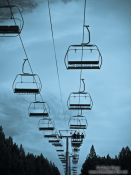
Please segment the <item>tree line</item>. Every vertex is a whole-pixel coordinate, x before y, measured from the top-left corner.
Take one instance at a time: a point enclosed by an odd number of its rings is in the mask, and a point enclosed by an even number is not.
[[[128,147],[123,147],[119,153],[119,154],[114,157],[115,158],[110,157],[109,153],[107,156],[100,157],[102,156],[97,155],[95,149],[93,145],[92,144],[90,151],[90,152],[87,157],[82,167],[81,171],[81,175],[87,175],[89,174],[89,170],[95,170],[97,165],[102,166],[118,166],[122,169],[120,170],[128,170],[128,174],[131,175],[131,151],[129,147],[127,146]]]
[[[52,163],[47,160],[42,154],[37,156],[30,153],[26,154],[21,144],[19,147],[16,143],[13,143],[13,141],[11,137],[7,138],[5,138],[5,135],[3,131],[2,127],[0,127],[0,175],[60,175],[58,168]]]

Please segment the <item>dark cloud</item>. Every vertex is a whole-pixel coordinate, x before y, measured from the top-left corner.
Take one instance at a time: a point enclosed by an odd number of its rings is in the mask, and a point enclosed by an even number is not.
[[[14,4],[19,6],[23,8],[23,9],[30,10],[28,9],[33,9],[39,5],[39,4],[43,2],[47,2],[47,0],[27,0],[29,1],[25,0],[9,0],[10,5],[11,4]],[[67,3],[73,0],[50,0],[51,3],[62,1],[62,2]],[[7,5],[8,4],[7,0],[1,0],[0,3],[0,5]]]
[[[38,2],[35,0],[27,0],[29,1],[25,0],[11,0],[13,1],[9,1],[9,3],[14,5],[14,4],[24,8],[27,9],[31,9],[35,8],[38,4],[39,0]],[[7,0],[1,0],[0,3],[0,5],[8,5],[8,4]]]
[[[9,4],[11,5],[15,5],[19,7],[22,12],[32,12],[32,10],[33,10],[37,7],[42,3],[47,3],[47,0],[27,0],[29,1],[25,0],[8,0],[10,1],[6,0],[1,0],[0,2],[0,6],[4,6]],[[4,17],[9,15],[10,13],[10,9],[7,9],[3,8],[5,9],[0,9],[0,17]],[[60,2],[60,1],[64,3],[67,3],[74,0],[50,0],[50,3],[55,3]],[[13,12],[14,14],[19,12],[18,11],[17,9],[13,9]]]

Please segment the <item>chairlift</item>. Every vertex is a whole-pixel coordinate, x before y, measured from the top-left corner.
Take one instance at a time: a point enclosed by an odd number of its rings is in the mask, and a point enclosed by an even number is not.
[[[83,137],[80,136],[82,135],[78,132],[77,134],[76,131],[75,131],[71,138],[71,144],[73,148],[78,148],[82,145],[83,141]]]
[[[63,163],[67,162],[66,161],[65,158],[59,158],[59,160]]]
[[[63,147],[62,143],[58,142],[60,143],[52,143],[53,146],[58,147]]]
[[[49,143],[59,143],[60,141],[56,139],[49,139]]]
[[[63,156],[58,156],[61,161],[62,161],[66,160],[65,155]]]
[[[41,90],[41,83],[38,75],[36,74],[17,74],[17,75],[13,83],[13,89],[14,93],[19,94],[39,94]],[[37,82],[37,84],[35,80],[39,80]]]
[[[52,138],[51,138],[47,141],[49,141],[49,143],[53,144],[57,144],[61,143],[61,141],[58,137],[54,138],[56,137]]]
[[[65,158],[65,155],[63,154],[58,154],[58,157],[63,158]]]
[[[77,175],[77,170],[72,170],[73,174],[71,175]],[[78,163],[78,162],[77,161],[77,163]]]
[[[73,174],[71,175],[77,175],[77,172],[73,172]]]
[[[48,131],[47,130],[45,134],[44,132],[44,138],[51,139],[58,139],[59,137],[59,136],[56,130],[51,131],[53,132]]]
[[[72,170],[76,170],[77,169],[76,165],[75,167],[72,167]]]
[[[64,149],[58,149],[55,151],[60,152],[64,152]]]
[[[66,159],[64,158],[59,158],[59,159],[64,165],[66,163]]]
[[[49,131],[47,132],[51,131],[54,131],[55,129],[54,124],[51,118],[42,118],[44,119],[40,119],[38,124],[40,132],[41,131]]]
[[[72,159],[72,163],[74,164],[78,164],[78,160],[76,160]],[[76,172],[75,170],[74,172]]]
[[[71,139],[75,141],[81,141],[82,139],[82,142],[85,137],[85,132],[82,130],[74,130],[74,131],[71,136]]]
[[[82,141],[76,141],[72,140],[71,143],[72,147],[77,147],[78,148],[82,145]]]
[[[80,149],[76,147],[75,148],[74,146],[73,151],[77,153],[78,151],[79,153]]]
[[[12,86],[14,93],[19,94],[39,94],[42,88],[42,84],[40,79],[38,75],[36,74],[30,73],[26,73],[24,70],[25,63],[27,62],[27,59],[25,59],[22,67],[22,72],[21,74],[17,74],[14,81]]]
[[[47,139],[53,138],[57,138],[57,135],[55,134],[46,134],[45,133],[44,138],[49,138]]]
[[[65,165],[66,164],[66,160],[61,160],[62,164]]]
[[[11,37],[18,36],[21,32],[23,28],[24,24],[23,16],[22,15],[21,10],[18,6],[12,5],[7,5],[5,6],[0,6],[0,37]]]
[[[81,130],[82,129],[83,130],[87,129],[87,125],[88,125],[86,118],[84,116],[80,117],[80,115],[76,115],[78,116],[74,116],[70,118],[69,123],[69,127],[70,129]]]
[[[85,42],[80,44],[72,45],[71,44],[68,48],[64,59],[66,68],[71,70],[88,69],[100,69],[102,64],[102,56],[99,49],[97,45],[93,44],[90,43],[90,35],[89,26],[85,26],[89,34],[89,41],[85,43]]]
[[[40,101],[33,101],[35,102],[31,102],[28,109],[29,117],[48,117],[49,115],[49,108],[46,102]]]
[[[72,159],[76,159],[74,160],[79,159],[79,155],[77,154],[73,154],[72,157]]]
[[[85,92],[85,86],[84,79],[81,79],[82,83],[83,81],[84,88],[81,92],[81,90],[77,92],[74,92],[70,93],[67,103],[68,109],[71,110],[82,110],[80,111],[85,110],[91,110],[93,105],[93,102],[91,96],[88,92]]]

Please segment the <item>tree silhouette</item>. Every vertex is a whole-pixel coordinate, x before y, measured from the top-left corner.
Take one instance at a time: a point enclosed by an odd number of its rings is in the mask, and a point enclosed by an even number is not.
[[[87,158],[84,163],[81,170],[81,175],[86,175],[90,174],[87,172],[90,170],[95,170],[97,165],[106,166],[121,166],[119,167],[123,170],[128,170],[129,174],[128,172],[129,175],[131,174],[131,151],[129,147],[122,148],[122,149],[118,155],[119,156],[115,156],[115,158],[111,158],[109,154],[105,157],[105,156],[103,157],[97,156],[95,150],[94,146],[92,145],[88,156],[87,157]]]
[[[0,175],[60,175],[58,168],[53,164],[46,159],[44,157],[42,154],[38,156],[34,156],[34,155],[29,153],[26,155],[22,145],[21,144],[19,148],[16,144],[17,143],[13,143],[13,141],[11,137],[7,138],[5,138],[5,135],[3,131],[2,127],[0,127]]]
[[[91,159],[97,158],[96,157],[96,152],[94,146],[92,144],[88,158],[89,157]]]

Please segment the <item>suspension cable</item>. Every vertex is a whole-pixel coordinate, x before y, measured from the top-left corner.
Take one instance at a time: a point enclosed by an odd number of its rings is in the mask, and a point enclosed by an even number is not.
[[[86,4],[87,0],[85,0],[84,5],[84,13],[83,24],[83,28],[82,41],[82,45],[84,42],[84,36],[85,38],[84,30],[85,26],[86,14]],[[80,71],[80,83],[79,92],[81,88],[81,86],[82,72],[82,68]],[[81,62],[83,58],[83,44],[82,46],[82,49]]]
[[[63,108],[63,112],[64,114],[63,101],[62,96],[62,92],[60,78],[59,70],[57,57],[56,50],[55,42],[54,35],[53,26],[52,22],[52,18],[50,6],[50,0],[48,0],[48,7],[49,15],[50,23],[51,31],[53,46],[54,51],[54,55],[56,66],[57,73],[59,88],[60,96],[62,108]]]
[[[83,46],[85,34],[84,35],[84,31],[86,16],[86,0],[84,2],[84,12],[83,25],[82,39],[82,44],[81,42],[82,46],[82,50],[81,57],[81,62],[83,59]],[[80,81],[79,79],[80,84],[79,89],[79,93],[81,92],[82,80],[82,69],[81,67],[80,74]],[[82,109],[80,112],[78,109],[78,114],[82,115]],[[79,105],[80,103],[80,94],[79,95]]]

